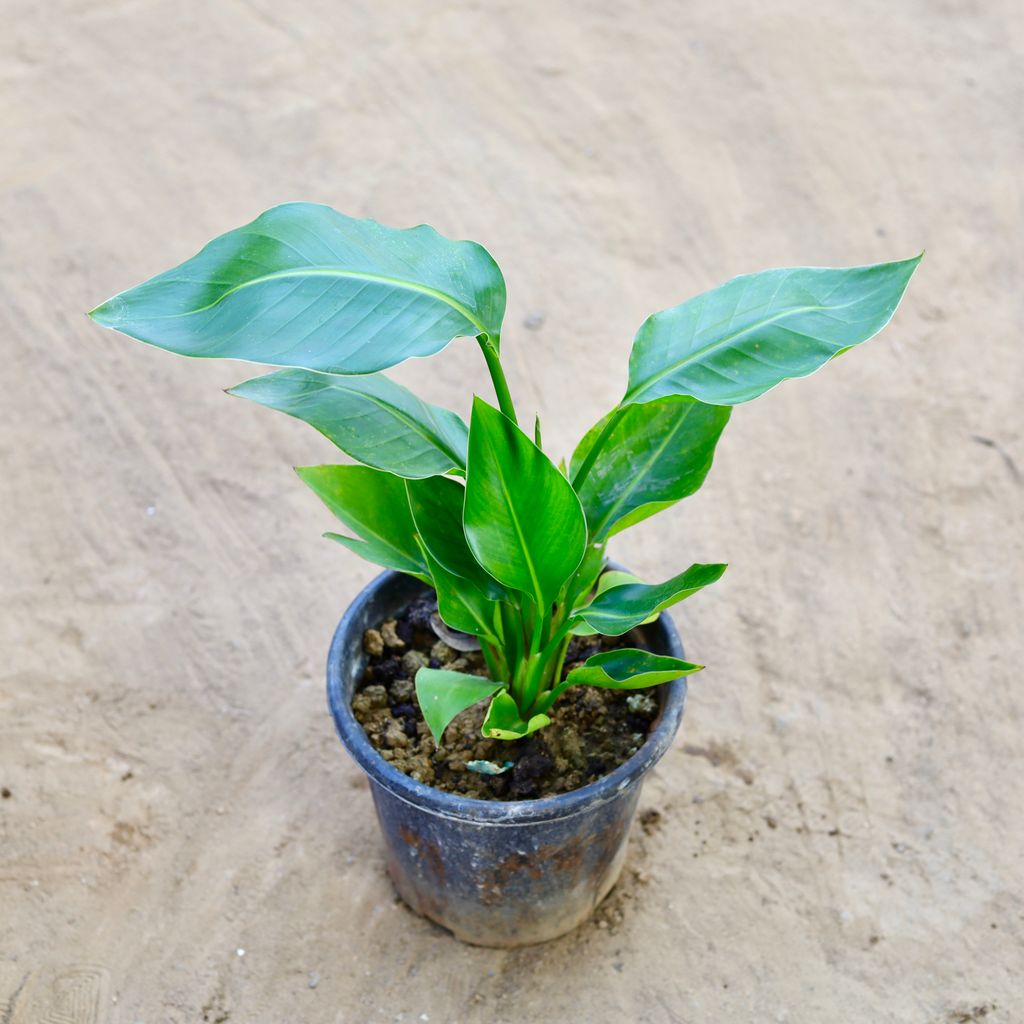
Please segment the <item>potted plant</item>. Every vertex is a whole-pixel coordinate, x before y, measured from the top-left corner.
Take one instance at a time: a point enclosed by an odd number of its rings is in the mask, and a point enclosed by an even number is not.
[[[687,661],[665,610],[720,578],[724,564],[695,564],[663,581],[646,584],[605,560],[611,537],[698,490],[732,409],[789,378],[802,377],[878,332],[890,319],[920,258],[847,269],[793,268],[748,275],[646,319],[635,336],[624,398],[586,434],[566,464],[544,452],[539,419],[523,430],[502,368],[500,343],[506,293],[501,271],[481,245],[446,239],[427,225],[399,231],[308,203],[273,207],[245,226],[218,237],[181,265],[106,301],[89,314],[100,324],[180,355],[237,359],[283,367],[229,391],[306,421],[356,462],[299,468],[298,474],[348,529],[329,537],[388,570],[360,594],[341,620],[328,656],[328,700],[342,741],[370,778],[393,880],[405,901],[469,942],[506,947],[553,938],[585,920],[617,879],[643,776],[669,746],[682,716],[687,677],[702,667]],[[458,337],[475,337],[493,382],[496,405],[475,396],[468,425],[456,413],[424,402],[380,372],[415,356],[430,356]]]

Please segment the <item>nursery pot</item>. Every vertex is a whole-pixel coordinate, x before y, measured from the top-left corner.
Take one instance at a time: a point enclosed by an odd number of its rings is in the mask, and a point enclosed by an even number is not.
[[[444,792],[410,778],[383,759],[371,745],[350,706],[365,669],[363,632],[400,612],[427,589],[421,582],[400,573],[384,572],[356,597],[337,627],[327,661],[328,702],[341,741],[367,775],[384,840],[389,874],[400,896],[411,908],[453,932],[461,941],[491,947],[511,947],[547,941],[568,932],[587,919],[616,883],[623,865],[628,835],[645,775],[668,749],[681,722],[687,687],[682,679],[655,688],[661,708],[642,747],[634,756],[607,775],[571,792],[534,800],[486,801]],[[643,629],[650,648],[657,653],[683,658],[683,648],[672,622],[664,615]]]

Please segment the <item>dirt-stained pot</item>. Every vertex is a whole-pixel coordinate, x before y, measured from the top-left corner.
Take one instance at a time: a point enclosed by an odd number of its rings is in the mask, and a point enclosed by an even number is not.
[[[426,589],[422,583],[399,573],[385,572],[372,581],[356,598],[338,625],[329,653],[327,669],[328,702],[342,743],[367,774],[384,839],[389,873],[400,896],[410,907],[451,931],[464,942],[491,947],[511,947],[547,941],[568,932],[587,919],[618,880],[644,776],[668,749],[682,719],[687,686],[683,679],[657,687],[661,709],[643,746],[632,758],[601,779],[568,793],[527,801],[484,801],[447,793],[413,780],[386,762],[371,745],[350,707],[367,661],[362,645],[363,632],[399,612]],[[683,658],[683,648],[672,622],[664,615],[643,630],[654,652]]]

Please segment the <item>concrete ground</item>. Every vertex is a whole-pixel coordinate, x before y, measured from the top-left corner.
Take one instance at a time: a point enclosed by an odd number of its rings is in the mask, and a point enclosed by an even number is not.
[[[0,1002],[3,1024],[210,1022],[430,1022],[434,1024],[952,1022],[1024,1021],[1024,692],[1021,687],[1024,424],[1021,5],[1005,0],[582,3],[395,0],[5,0],[0,48]],[[519,405],[542,412],[548,446],[565,451],[621,394],[631,336],[645,316],[739,273],[776,265],[861,263],[928,253],[887,334],[809,380],[790,383],[735,414],[703,492],[622,538],[614,555],[654,579],[698,560],[731,562],[726,578],[677,612],[690,655],[710,666],[694,683],[682,735],[646,787],[641,806],[662,816],[636,835],[625,880],[591,925],[550,945],[510,953],[465,947],[396,903],[386,878],[367,787],[333,735],[321,673],[334,622],[374,569],[318,536],[331,523],[290,467],[331,458],[328,443],[303,425],[221,394],[252,368],[181,360],[95,328],[82,314],[101,299],[189,256],[206,240],[282,200],[302,198],[401,226],[427,220],[449,235],[483,241],[505,270],[511,297],[504,348]],[[472,391],[490,392],[477,351],[461,341],[436,360],[401,369],[423,396],[466,412]]]

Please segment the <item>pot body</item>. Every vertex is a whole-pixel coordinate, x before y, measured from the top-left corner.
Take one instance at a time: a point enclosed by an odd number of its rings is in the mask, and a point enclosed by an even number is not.
[[[426,589],[422,582],[388,571],[370,583],[357,597],[337,627],[329,654],[327,672],[329,706],[343,744],[368,775],[385,846],[389,873],[400,896],[411,907],[473,945],[512,947],[546,941],[572,930],[589,916],[618,880],[644,775],[668,749],[681,721],[687,691],[684,679],[657,687],[661,708],[643,746],[630,760],[595,782],[567,794],[527,801],[484,801],[447,793],[410,779],[378,755],[351,711],[351,701],[367,664],[361,641],[365,630],[398,613]],[[672,622],[664,615],[642,630],[652,651],[682,658],[682,646]]]

